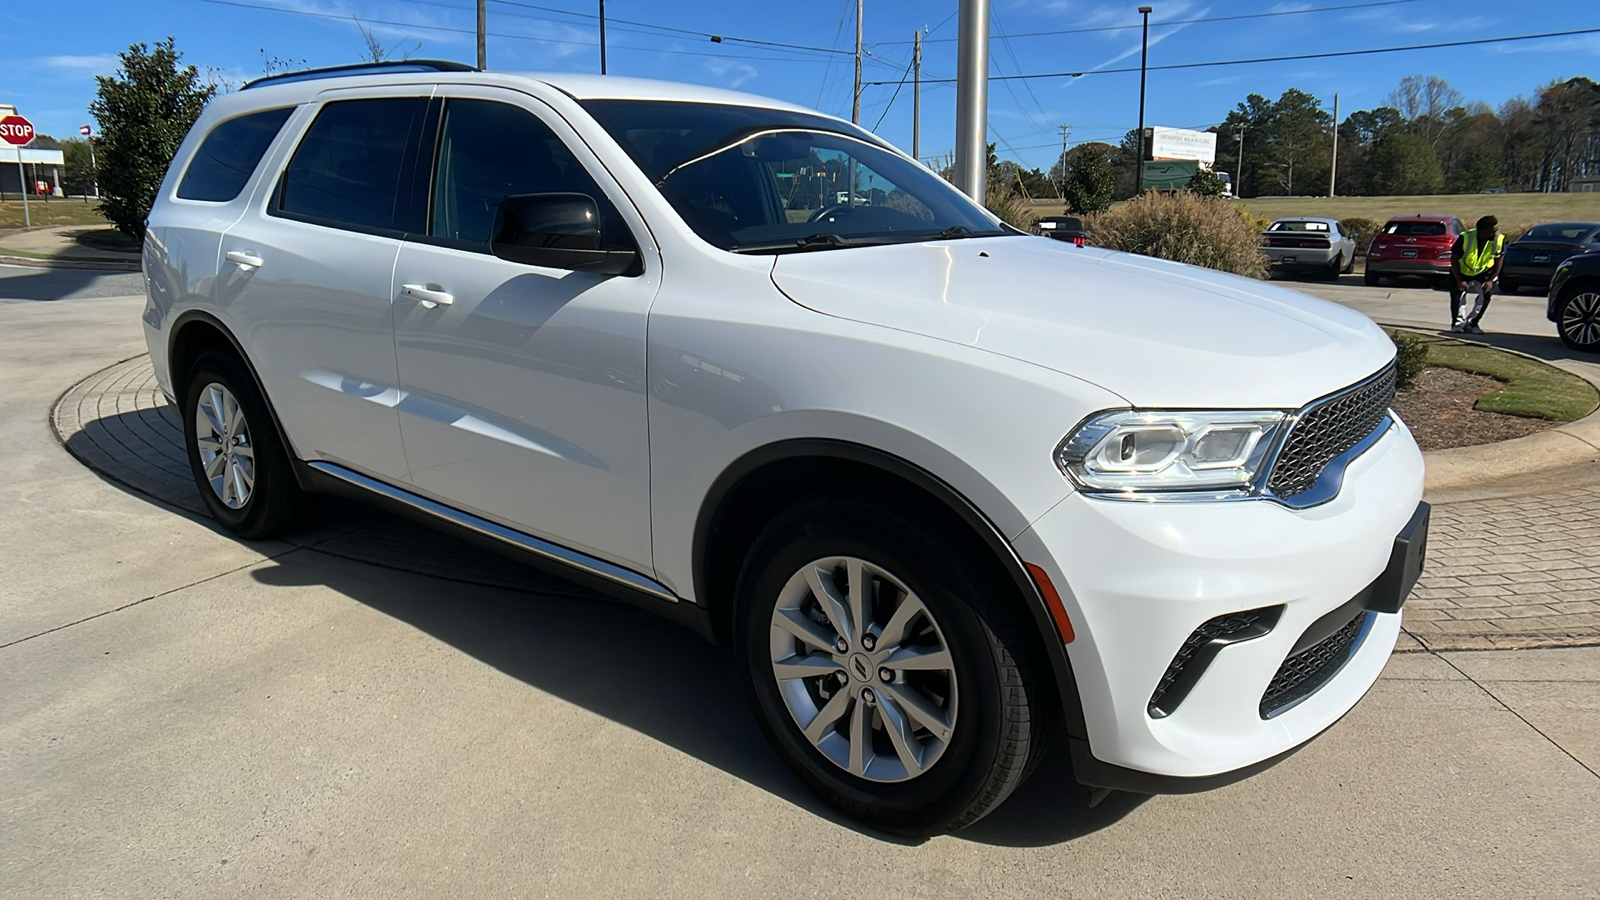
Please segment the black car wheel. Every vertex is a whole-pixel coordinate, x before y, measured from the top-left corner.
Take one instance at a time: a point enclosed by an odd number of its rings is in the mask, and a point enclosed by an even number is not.
[[[1520,282],[1512,278],[1500,277],[1497,287],[1500,294],[1508,296],[1516,294],[1522,286]]]
[[[956,830],[976,821],[1002,802],[1025,779],[1030,759],[1038,759],[1052,719],[1031,621],[1005,599],[1009,591],[981,564],[956,550],[959,544],[893,499],[841,495],[808,501],[781,514],[764,529],[743,565],[737,590],[736,659],[759,723],[779,755],[822,799],[847,814],[888,830],[920,836]]]
[[[1370,286],[1378,286],[1381,282],[1381,276],[1369,269],[1364,272],[1363,279],[1365,285]]]
[[[1559,334],[1564,343],[1572,349],[1588,352],[1600,351],[1600,284],[1589,283],[1577,286],[1566,294],[1559,304],[1557,320]]]
[[[185,388],[182,414],[186,448],[196,485],[209,512],[226,530],[247,539],[264,539],[282,534],[301,524],[315,508],[315,497],[303,491],[294,477],[289,454],[253,378],[233,356],[216,350],[202,354],[191,370]]]

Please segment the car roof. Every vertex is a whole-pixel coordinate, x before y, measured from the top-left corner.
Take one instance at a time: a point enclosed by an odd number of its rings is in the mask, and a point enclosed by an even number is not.
[[[1420,213],[1416,214],[1392,216],[1388,222],[1413,221],[1447,222],[1459,218],[1452,214],[1443,214]]]

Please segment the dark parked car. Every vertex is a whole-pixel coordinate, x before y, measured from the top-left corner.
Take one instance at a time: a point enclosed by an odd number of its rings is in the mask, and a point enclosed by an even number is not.
[[[1591,352],[1600,351],[1600,252],[1591,252],[1569,257],[1556,268],[1551,281],[1546,316],[1556,324],[1561,338],[1572,349]]]
[[[1600,249],[1600,222],[1555,222],[1535,225],[1507,246],[1500,281],[1500,292],[1507,294],[1514,293],[1521,287],[1547,288],[1556,269],[1565,259],[1577,254]]]
[[[1451,249],[1458,236],[1465,230],[1459,218],[1449,214],[1419,214],[1409,216],[1398,216],[1390,219],[1381,231],[1374,236],[1368,250],[1364,272],[1365,285],[1378,285],[1383,277],[1397,277],[1403,275],[1422,275],[1441,283],[1449,277],[1451,269]]]
[[[1081,247],[1086,245],[1087,233],[1078,217],[1058,216],[1049,216],[1038,219],[1035,224],[1038,233],[1059,240],[1067,241]]]

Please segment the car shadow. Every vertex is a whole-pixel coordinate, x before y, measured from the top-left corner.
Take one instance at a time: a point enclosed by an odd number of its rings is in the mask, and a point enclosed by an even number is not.
[[[116,276],[132,276],[125,280],[130,286],[126,293],[133,294],[143,290],[133,279],[141,278],[138,272],[121,269],[54,268],[38,267],[29,269],[24,273],[18,270],[8,270],[7,277],[0,279],[0,303],[15,302],[56,302],[73,298],[78,292],[95,287],[97,281]]]
[[[759,731],[727,652],[651,614],[422,525],[349,500],[328,497],[316,522],[286,540],[297,547],[251,572],[265,586],[323,586],[408,625],[524,683],[675,748],[830,822],[889,843],[921,844],[859,824],[822,803],[778,759]],[[1069,841],[1114,824],[1147,798],[1115,793],[1091,809],[1089,790],[1073,781],[1064,739],[1058,737],[1042,764],[1026,784],[989,817],[954,835],[956,839],[1005,846],[1044,846]],[[176,478],[180,459],[163,460],[160,452],[111,457],[109,440],[160,427],[147,411],[119,413],[86,422],[64,441],[69,451],[109,484],[200,523],[235,541],[204,514],[195,487]],[[179,453],[175,439],[166,453]]]

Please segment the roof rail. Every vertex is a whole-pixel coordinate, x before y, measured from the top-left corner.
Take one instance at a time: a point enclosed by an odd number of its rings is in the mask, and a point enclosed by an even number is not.
[[[459,62],[439,60],[395,60],[391,61],[350,64],[269,75],[247,82],[241,90],[268,84],[281,84],[320,79],[360,75],[388,73],[451,72],[473,72],[482,71],[475,67]]]

